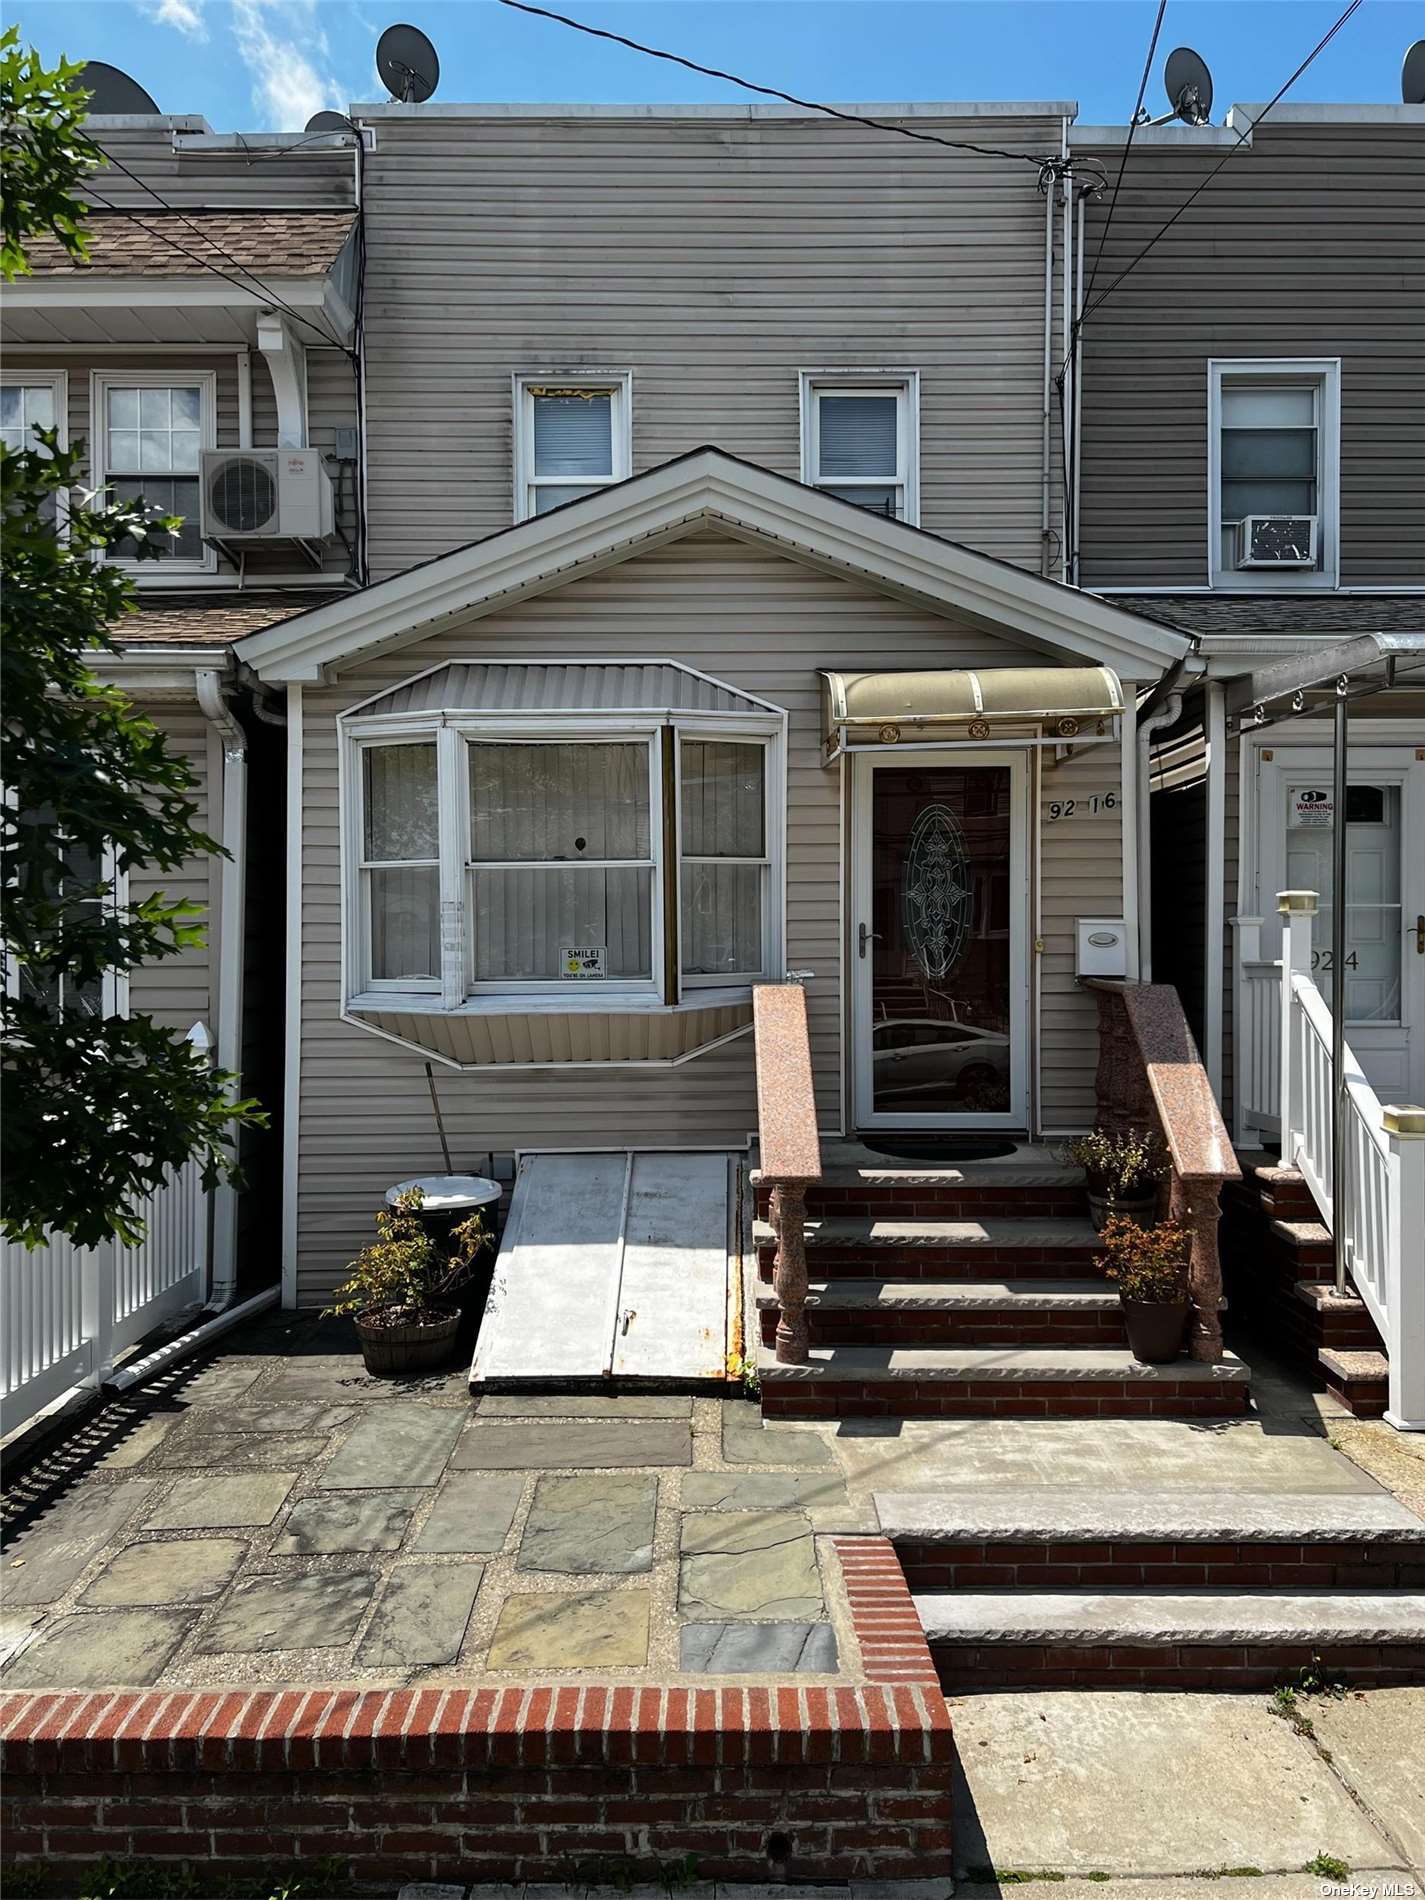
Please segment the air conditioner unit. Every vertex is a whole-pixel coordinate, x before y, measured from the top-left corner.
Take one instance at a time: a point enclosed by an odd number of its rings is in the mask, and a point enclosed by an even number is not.
[[[247,543],[281,539],[319,540],[334,532],[332,488],[319,451],[309,448],[204,451],[201,466],[201,525],[204,538],[218,543]]]
[[[1307,568],[1316,566],[1318,517],[1310,515],[1256,514],[1247,516],[1240,522],[1237,564],[1239,568],[1292,567]]]

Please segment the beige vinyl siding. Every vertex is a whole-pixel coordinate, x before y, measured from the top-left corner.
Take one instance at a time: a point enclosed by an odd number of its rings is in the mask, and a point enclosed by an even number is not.
[[[799,370],[861,369],[920,371],[921,525],[1039,570],[1045,204],[1032,167],[819,120],[382,119],[366,174],[369,256],[367,317],[373,571],[379,577],[507,526],[512,518],[512,376],[632,371],[634,473],[708,443],[794,478],[800,473]],[[1060,120],[916,120],[917,129],[1012,149],[1058,152]]]
[[[1081,511],[1082,580],[1087,587],[1206,584],[1207,364],[1210,358],[1341,358],[1341,578],[1343,585],[1419,582],[1425,574],[1425,127],[1267,123],[1086,324]],[[1099,295],[1222,158],[1220,148],[1193,153],[1186,142],[1172,150],[1135,146],[1098,273]],[[1086,255],[1094,258],[1112,194],[1087,202]],[[1116,179],[1122,145],[1100,152]]]
[[[93,127],[91,135],[117,161],[94,176],[95,197],[156,223],[164,217],[163,204],[182,209],[343,209],[354,203],[354,149],[307,148],[289,155],[260,148],[199,153],[174,151],[175,129],[168,124]],[[177,243],[189,242],[180,223],[174,223],[172,234]],[[119,168],[138,173],[152,191]],[[180,138],[202,129],[194,123]]]
[[[351,669],[334,685],[304,689],[302,1035],[300,1109],[299,1299],[307,1306],[321,1301],[368,1230],[381,1193],[393,1180],[439,1165],[440,1151],[421,1056],[341,1020],[337,714],[433,666],[462,659],[674,658],[788,710],[787,963],[817,972],[808,989],[818,1109],[826,1130],[840,1126],[842,1069],[841,926],[842,832],[841,774],[820,764],[819,668],[991,666],[1041,661],[1036,653],[741,541],[701,533]],[[503,1074],[435,1069],[439,1097],[457,1167],[520,1147],[707,1146],[744,1143],[756,1122],[752,1041],[743,1036],[671,1069],[601,1069],[577,1064]],[[1121,915],[1117,823],[1111,817],[1045,828],[1045,1116],[1055,1125],[1083,1125],[1091,1116],[1096,1043],[1092,1003],[1073,981],[1073,917],[1086,910]],[[1053,774],[1054,790],[1101,791],[1118,785],[1117,747],[1086,748]]]
[[[212,858],[194,857],[174,872],[133,871],[128,881],[131,903],[160,892],[167,901],[190,900],[200,907],[193,921],[205,926],[207,940],[203,945],[134,969],[129,978],[130,1011],[151,1014],[160,1027],[185,1033],[199,1020],[215,1034],[216,937],[220,863]],[[221,827],[221,781],[213,778],[209,749],[209,725],[196,705],[189,707],[139,701],[139,708],[161,730],[171,751],[186,760],[197,782],[191,796],[197,808],[192,822],[198,829],[216,837]]]

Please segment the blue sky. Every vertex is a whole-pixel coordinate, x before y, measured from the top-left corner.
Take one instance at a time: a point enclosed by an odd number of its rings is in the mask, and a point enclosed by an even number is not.
[[[201,112],[217,130],[299,129],[313,110],[383,97],[372,64],[376,36],[393,19],[411,20],[434,39],[443,62],[439,97],[446,101],[694,101],[746,99],[741,92],[482,0],[43,0],[20,0],[7,14],[44,53],[104,59],[132,73],[166,112]],[[1155,11],[1153,0],[710,0],[550,0],[557,10],[810,98],[831,100],[1077,99],[1085,122],[1123,122],[1131,109]],[[1344,7],[1344,0],[1170,0],[1147,104],[1162,110],[1161,59],[1176,44],[1196,46],[1216,76],[1216,120],[1234,100],[1267,100]],[[1425,29],[1417,0],[1368,0],[1288,96],[1301,100],[1399,102],[1399,63],[1407,43]]]

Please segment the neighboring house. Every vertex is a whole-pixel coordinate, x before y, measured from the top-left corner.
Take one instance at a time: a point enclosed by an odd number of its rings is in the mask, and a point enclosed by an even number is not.
[[[1234,919],[1261,919],[1260,959],[1279,955],[1278,891],[1292,886],[1321,892],[1312,964],[1329,999],[1331,694],[1310,700],[1314,715],[1251,731],[1251,676],[1281,659],[1321,652],[1355,636],[1425,631],[1425,107],[1281,105],[1260,125],[1261,106],[1234,107],[1224,128],[1144,128],[1137,133],[1096,279],[1102,295],[1169,215],[1241,141],[1199,199],[1086,321],[1076,574],[1080,584],[1191,635],[1195,654],[1181,681],[1182,714],[1153,733],[1153,973],[1181,989],[1238,1142],[1255,1146],[1278,1131],[1271,1089],[1237,1062],[1246,974],[1234,971]],[[1425,1100],[1425,674],[1401,672],[1396,688],[1351,703],[1347,1022],[1351,1046],[1384,1101]],[[1102,160],[1113,180],[1124,153],[1123,129],[1075,127],[1070,149]],[[1096,258],[1112,192],[1087,205],[1086,255]]]
[[[213,136],[200,119],[93,119],[89,127],[114,161],[94,182],[89,261],[77,267],[55,242],[31,240],[32,274],[5,287],[0,402],[7,447],[30,443],[33,424],[58,428],[62,445],[84,442],[87,483],[121,497],[139,495],[186,520],[169,553],[132,567],[139,609],[112,629],[121,651],[96,657],[99,673],[127,690],[194,771],[197,824],[226,845],[232,859],[196,858],[179,873],[129,878],[129,899],[155,886],[198,903],[207,925],[207,946],[137,970],[106,1000],[182,1033],[201,1023],[219,1062],[273,1113],[274,1132],[244,1139],[248,1193],[218,1189],[196,1261],[190,1220],[156,1222],[153,1251],[184,1251],[156,1271],[219,1301],[273,1279],[280,1177],[284,744],[280,708],[264,708],[238,678],[231,645],[238,635],[348,586],[359,565],[352,334],[355,260],[353,154],[339,139],[313,142],[289,157],[262,140]],[[275,483],[280,507],[307,509],[270,523],[289,532],[262,533]]]

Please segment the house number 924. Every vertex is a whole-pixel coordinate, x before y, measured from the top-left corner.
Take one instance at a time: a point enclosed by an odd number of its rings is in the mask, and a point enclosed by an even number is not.
[[[1113,811],[1119,807],[1120,799],[1118,792],[1110,791],[1105,793],[1088,795],[1076,798],[1049,800],[1045,808],[1047,820],[1053,822],[1077,816],[1084,816]]]

